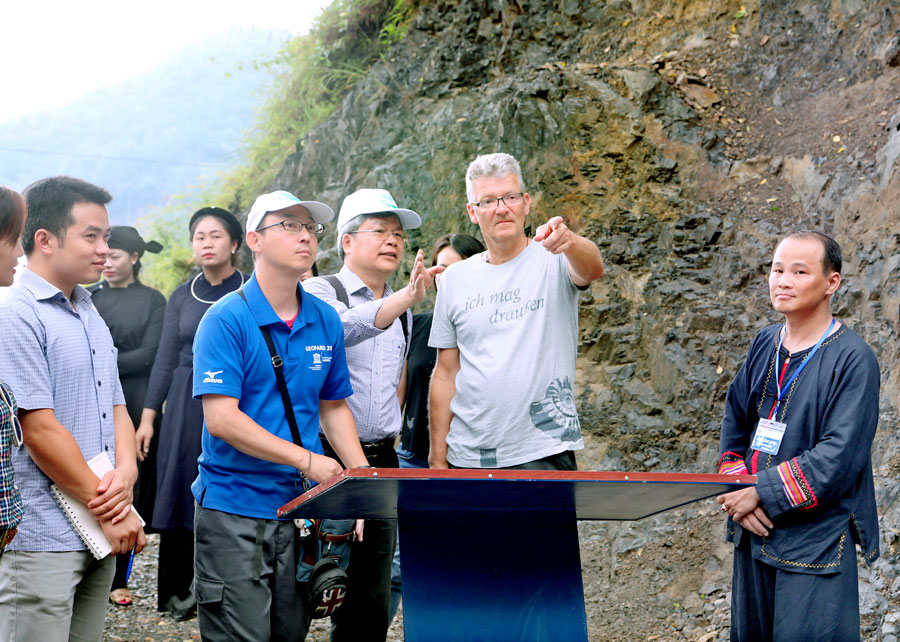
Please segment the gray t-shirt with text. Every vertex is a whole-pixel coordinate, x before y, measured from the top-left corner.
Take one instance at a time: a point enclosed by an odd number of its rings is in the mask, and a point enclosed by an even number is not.
[[[429,345],[436,348],[459,348],[461,364],[451,405],[453,416],[448,437],[448,462],[461,467],[485,468],[515,466],[565,451],[584,448],[573,393],[578,328],[577,307],[578,291],[569,274],[565,257],[547,252],[539,243],[531,242],[517,257],[500,265],[488,264],[482,253],[450,267],[441,277]]]

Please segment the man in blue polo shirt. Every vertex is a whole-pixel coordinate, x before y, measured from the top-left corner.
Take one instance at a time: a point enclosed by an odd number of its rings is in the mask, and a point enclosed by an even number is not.
[[[194,395],[202,400],[205,418],[198,478],[191,487],[196,501],[194,590],[203,640],[304,640],[310,621],[296,577],[296,530],[292,520],[277,520],[277,509],[303,492],[303,476],[319,483],[342,471],[337,460],[324,456],[318,433],[320,422],[335,451],[348,466],[367,465],[346,400],[352,393],[346,362],[341,320],[331,307],[312,296],[303,294],[298,279],[316,260],[317,236],[334,213],[326,204],[300,200],[284,191],[259,196],[248,215],[246,240],[256,262],[253,276],[240,291],[227,295],[209,309],[199,325],[194,344]],[[274,349],[283,359],[283,371],[301,445],[296,444],[279,390],[271,356],[262,331],[270,331]]]

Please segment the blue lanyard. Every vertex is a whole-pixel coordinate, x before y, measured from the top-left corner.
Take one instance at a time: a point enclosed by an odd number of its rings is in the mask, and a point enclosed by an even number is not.
[[[827,330],[818,341],[805,359],[803,360],[798,368],[784,385],[784,389],[790,390],[791,385],[806,365],[818,350],[824,341],[829,336],[837,321],[833,318]],[[776,382],[777,394],[775,406],[772,414],[773,418],[782,398],[782,388],[780,384],[778,374],[780,371],[779,363],[780,351],[782,344],[785,327],[784,325],[779,332],[779,341],[776,349],[775,362]]]

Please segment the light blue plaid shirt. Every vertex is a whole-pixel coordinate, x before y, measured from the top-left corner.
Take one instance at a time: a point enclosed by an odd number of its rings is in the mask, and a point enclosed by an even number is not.
[[[374,300],[374,294],[352,270],[345,266],[337,273],[347,292],[351,308],[347,309],[337,298],[331,284],[320,278],[308,279],[302,283],[304,290],[326,302],[339,312],[344,327],[345,347],[351,382],[354,393],[347,401],[355,420],[360,442],[370,442],[398,436],[401,429],[401,416],[397,392],[406,357],[407,346],[399,318],[385,331],[374,326],[374,319],[385,298],[394,293],[387,284],[382,298]],[[406,310],[407,322],[410,333],[412,326],[411,313]]]
[[[125,404],[117,369],[117,352],[107,327],[94,307],[89,292],[78,285],[73,294],[74,310],[63,293],[44,279],[28,269],[21,269],[15,284],[0,293],[0,376],[13,390],[20,409],[30,410],[52,408],[56,418],[74,437],[86,461],[104,450],[115,463],[115,445],[113,405]],[[68,522],[49,490],[51,481],[35,464],[24,448],[19,448],[13,457],[16,480],[25,504],[25,514],[10,549],[29,551],[68,551],[85,550],[86,546]]]

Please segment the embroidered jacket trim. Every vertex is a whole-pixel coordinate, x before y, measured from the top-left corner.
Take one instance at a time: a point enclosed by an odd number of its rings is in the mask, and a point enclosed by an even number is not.
[[[776,469],[780,478],[784,492],[791,507],[797,509],[808,509],[816,506],[818,502],[815,494],[802,471],[796,457],[779,464]]]
[[[739,454],[732,452],[724,452],[719,459],[719,474],[744,475],[749,473],[745,461]]]

